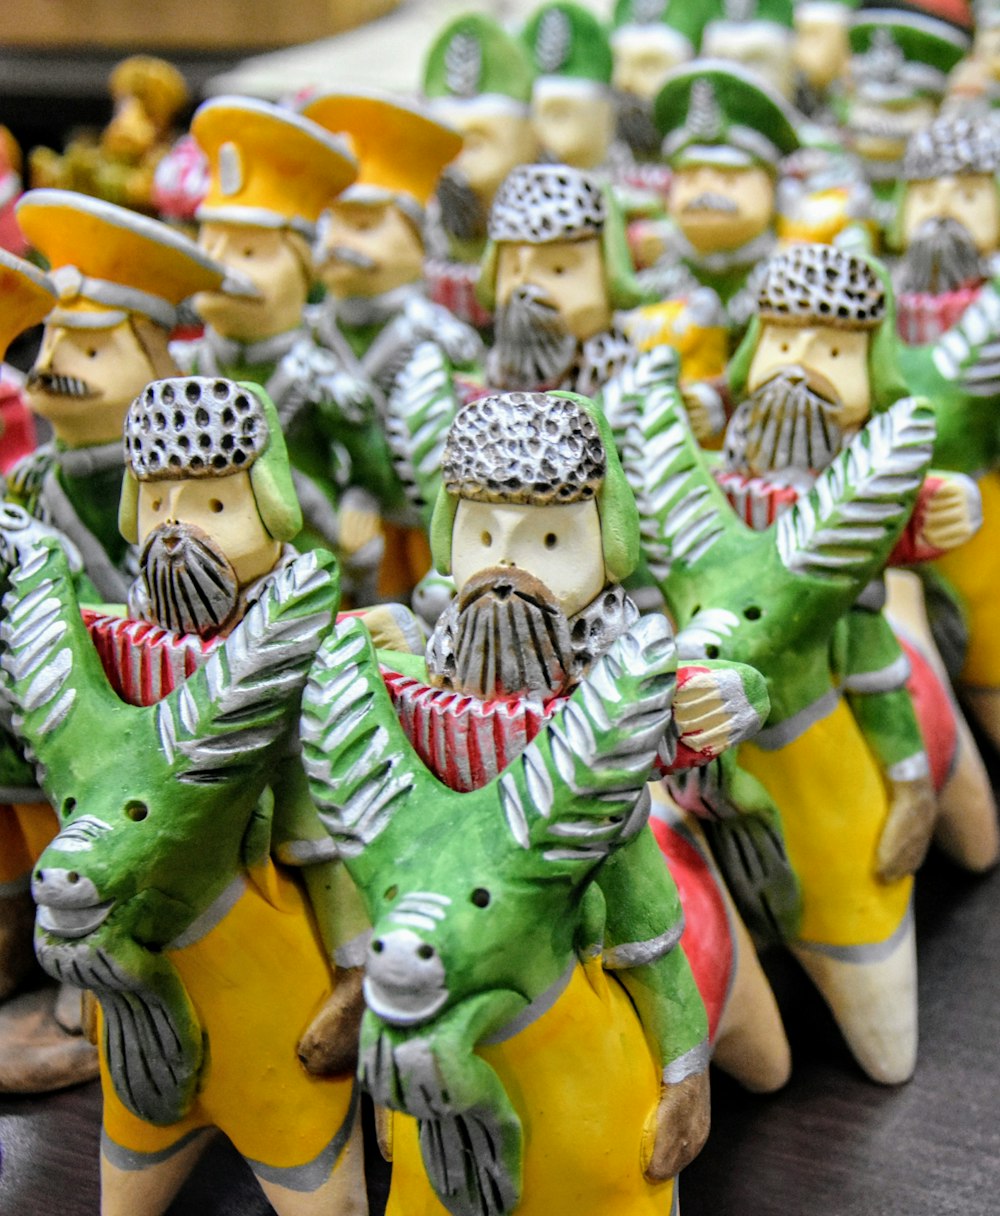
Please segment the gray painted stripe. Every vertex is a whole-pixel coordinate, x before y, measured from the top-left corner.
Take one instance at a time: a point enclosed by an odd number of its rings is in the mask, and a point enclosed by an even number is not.
[[[652,963],[669,953],[679,942],[684,929],[684,918],[682,914],[678,922],[665,932],[652,939],[636,942],[624,943],[605,950],[603,954],[603,965],[607,970],[625,969]]]
[[[875,671],[851,674],[843,682],[843,688],[850,692],[873,693],[894,690],[904,686],[910,674],[910,663],[905,653],[901,653],[894,662],[883,668]]]
[[[823,955],[844,962],[862,964],[883,962],[897,952],[908,936],[913,936],[912,901],[900,923],[892,934],[881,942],[842,946],[799,940],[791,942],[795,948]]]
[[[246,889],[246,881],[242,875],[238,875],[203,913],[194,920],[171,942],[164,948],[169,951],[182,949],[192,945],[203,938],[225,918],[235,905]]]
[[[144,1152],[125,1148],[111,1139],[103,1127],[101,1133],[101,1154],[116,1168],[123,1171],[134,1171],[143,1170],[168,1160],[199,1137],[216,1134],[216,1128],[205,1126],[191,1131],[167,1148],[154,1152]]]
[[[768,751],[778,750],[786,746],[803,734],[810,727],[833,712],[837,705],[840,695],[837,689],[831,689],[816,701],[800,710],[787,719],[761,730],[749,741]]]
[[[302,1193],[314,1192],[326,1183],[332,1174],[354,1127],[359,1103],[359,1088],[356,1082],[352,1082],[351,1101],[343,1122],[331,1141],[313,1160],[302,1165],[289,1167],[275,1167],[249,1158],[245,1158],[256,1177],[265,1182],[280,1186],[286,1189]]]
[[[567,987],[578,962],[575,956],[563,974],[509,1022],[499,1030],[490,1035],[479,1040],[477,1045],[495,1045],[509,1040],[514,1037],[528,1026],[539,1019],[553,1007]]]
[[[708,1066],[711,1051],[709,1042],[707,1037],[698,1044],[669,1063],[663,1070],[663,1081],[668,1084],[676,1084],[690,1076],[702,1073]]]

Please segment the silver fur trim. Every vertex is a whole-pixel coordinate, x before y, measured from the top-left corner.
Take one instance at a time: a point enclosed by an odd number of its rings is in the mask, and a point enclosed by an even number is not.
[[[817,324],[857,328],[872,328],[885,318],[886,304],[884,287],[865,259],[830,245],[804,244],[794,246],[768,260],[758,290],[758,308],[763,319],[797,323],[807,321]]]
[[[506,178],[497,192],[489,215],[488,234],[492,241],[539,244],[601,234],[606,220],[606,207],[600,184],[596,178],[578,169],[563,165],[530,164],[518,166]]]

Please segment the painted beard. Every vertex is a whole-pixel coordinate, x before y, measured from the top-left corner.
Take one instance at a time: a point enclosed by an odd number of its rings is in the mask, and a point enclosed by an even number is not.
[[[489,378],[493,387],[516,391],[536,391],[557,386],[564,379],[578,352],[578,340],[568,332],[564,319],[538,288],[528,284],[515,290],[497,313],[494,346],[490,354]]]
[[[27,377],[26,388],[28,392],[39,392],[51,396],[62,396],[77,399],[89,398],[97,395],[96,390],[86,381],[81,378],[50,373],[31,371]]]
[[[335,245],[326,250],[325,256],[328,262],[335,264],[341,264],[355,270],[366,271],[378,269],[379,263],[368,254],[345,245]]]
[[[437,197],[440,208],[442,226],[447,234],[461,241],[471,241],[484,238],[487,228],[487,213],[462,172],[454,169],[445,169],[440,178],[437,189]]]
[[[579,678],[581,666],[574,653],[567,617],[547,586],[528,572],[514,567],[497,567],[480,571],[464,585],[452,623],[451,638],[436,637],[428,649],[428,668],[432,684],[483,700],[524,696],[546,700],[564,691]]]
[[[660,150],[662,138],[653,121],[652,114],[652,104],[650,100],[630,93],[620,92],[615,97],[616,113],[616,137],[626,143],[636,157],[643,159],[654,158]]]
[[[925,293],[937,295],[979,283],[986,277],[982,258],[971,235],[964,225],[950,217],[936,217],[925,221],[917,229],[899,263],[894,278],[897,293]]]
[[[140,557],[140,574],[148,599],[150,617],[163,628],[180,633],[194,633],[207,640],[234,623],[240,604],[240,590],[237,577],[230,562],[209,535],[194,525],[179,523],[164,523],[149,535]]]
[[[831,463],[849,437],[836,421],[840,404],[831,386],[821,383],[803,368],[793,366],[782,370],[755,390],[734,412],[726,432],[725,459],[728,468],[758,475],[790,470],[819,472]]]
[[[739,213],[739,206],[734,200],[725,195],[712,192],[704,192],[685,203],[680,212],[684,215],[707,212],[723,215],[735,215]]]

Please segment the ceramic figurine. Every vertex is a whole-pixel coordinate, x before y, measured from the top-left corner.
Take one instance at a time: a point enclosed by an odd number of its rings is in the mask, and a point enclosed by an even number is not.
[[[652,121],[651,103],[670,71],[696,55],[705,13],[682,0],[617,0],[614,9],[610,39],[613,60],[612,81],[618,107],[617,133],[638,159],[657,158],[662,138]]]
[[[425,60],[423,91],[433,114],[464,136],[464,149],[443,173],[437,192],[438,222],[426,270],[430,297],[455,315],[481,329],[489,327],[491,319],[475,299],[478,265],[486,240],[487,217],[497,189],[514,166],[535,160],[539,150],[529,110],[533,77],[530,59],[524,44],[486,16],[471,13],[449,24],[432,45]]]
[[[193,137],[188,133],[179,138],[158,163],[154,176],[152,191],[152,201],[159,218],[178,227],[187,234],[196,237],[197,233],[196,213],[209,189],[210,177],[208,160]]]
[[[948,75],[969,48],[971,20],[964,2],[951,6],[951,13],[958,21],[945,20],[940,7],[888,8],[876,0],[862,0],[851,22],[849,37],[851,51],[844,92],[845,142],[858,159],[875,194],[875,218],[879,228],[885,229],[892,220],[892,196],[909,135],[925,126],[935,115],[946,90]]]
[[[991,110],[1000,101],[1000,6],[993,0],[973,0],[975,27],[972,48],[968,55],[954,67],[949,78],[946,104],[959,106],[966,110],[971,107],[982,113]]]
[[[800,0],[794,6],[793,20],[794,34],[792,57],[796,73],[795,102],[799,111],[816,121],[826,121],[832,117],[829,107],[832,92],[838,87],[846,70],[850,52],[848,33],[851,15],[858,0]]]
[[[36,148],[30,156],[31,182],[34,188],[67,188],[141,211],[153,213],[152,186],[156,167],[173,142],[177,118],[189,101],[189,91],[181,73],[166,60],[138,54],[118,63],[108,80],[114,108],[110,122],[97,139],[87,135],[71,141],[61,156],[47,148]]]
[[[307,526],[303,542],[330,545],[362,580],[377,568],[380,552],[376,520],[358,529],[342,529],[335,510],[349,482],[349,459],[338,429],[342,417],[357,425],[370,421],[373,407],[366,381],[351,372],[336,353],[322,346],[302,318],[314,276],[312,246],[320,213],[357,175],[357,162],[344,143],[315,124],[286,109],[252,99],[219,97],[202,104],[192,120],[191,132],[210,161],[210,189],[197,210],[200,246],[227,268],[230,278],[220,291],[199,293],[194,306],[207,326],[200,340],[174,343],[172,351],[185,372],[253,381],[263,386],[279,410]],[[370,475],[384,477],[377,493],[393,494],[390,463],[373,450],[368,455]]]
[[[638,559],[637,517],[606,421],[591,401],[573,394],[512,394],[485,397],[464,407],[450,430],[432,533],[437,565],[454,574],[460,598],[432,637],[424,664],[382,654],[387,689],[365,637],[348,624],[321,653],[303,710],[302,742],[314,798],[370,908],[374,926],[366,973],[361,1075],[378,1102],[412,1117],[392,1120],[393,1185],[388,1212],[404,1212],[437,1199],[449,1212],[535,1213],[569,1201],[586,1212],[653,1212],[670,1205],[669,1178],[695,1153],[706,1131],[706,1024],[679,940],[679,903],[645,820],[645,796],[630,810],[656,752],[719,747],[751,728],[756,712],[736,671],[704,673],[700,693],[677,678],[672,714],[663,693],[673,683],[669,628],[661,617],[641,618],[617,582]],[[624,804],[594,824],[585,808],[612,770]],[[623,1074],[619,1050],[625,1045],[647,1081]],[[601,891],[565,905],[570,879]],[[581,1030],[589,1064],[577,1072],[575,1038]],[[562,877],[544,876],[550,864],[584,867]],[[537,928],[560,923],[560,944]],[[621,992],[636,1002],[623,1023]],[[457,1168],[463,1143],[473,1147],[464,1168]],[[586,1096],[597,1083],[604,1096],[596,1103]],[[639,680],[628,695],[615,682]],[[602,1114],[579,1120],[581,1107]],[[419,814],[419,834],[406,824]]]
[[[569,0],[552,0],[534,11],[521,33],[531,56],[535,76],[531,95],[531,117],[543,159],[590,171],[604,170],[615,135],[615,111],[611,92],[612,56],[607,30],[591,11]]]
[[[482,361],[482,343],[476,331],[427,298],[423,279],[425,209],[443,169],[461,149],[461,137],[419,107],[376,94],[329,92],[310,98],[301,113],[329,131],[346,135],[359,162],[359,179],[330,204],[322,222],[317,261],[318,274],[327,289],[326,300],[315,308],[309,322],[320,339],[371,384],[380,403],[419,342],[436,341],[454,367],[462,369]],[[392,497],[372,500],[371,508],[379,517],[385,545],[376,592],[378,598],[404,599],[429,565],[429,554],[412,513],[402,510],[399,485],[392,482]],[[351,484],[362,491],[377,492],[386,482],[385,470],[371,463],[384,458],[383,409],[365,420],[342,419],[338,433],[351,458]]]
[[[779,160],[800,145],[790,109],[775,91],[742,67],[717,60],[697,60],[672,72],[654,102],[654,119],[664,138],[663,152],[674,173],[667,209],[674,226],[670,247],[658,264],[640,277],[644,285],[664,298],[683,301],[705,286],[717,294],[733,345],[745,327],[752,311],[752,290],[747,289],[747,279],[757,264],[775,249],[776,187]]]
[[[797,245],[768,261],[758,289],[758,313],[729,371],[736,408],[728,427],[719,480],[737,511],[753,526],[765,526],[810,488],[816,477],[869,418],[909,391],[894,357],[893,300],[886,270],[872,259],[823,245]],[[889,800],[890,832],[911,832],[914,857],[919,861],[938,813],[943,817],[945,839],[959,842],[955,859],[978,870],[994,863],[1000,850],[995,807],[989,781],[971,736],[959,714],[948,734],[958,739],[936,799],[929,755],[941,740],[924,740],[909,688],[910,664],[882,611],[886,597],[884,582],[876,577],[840,621],[830,657],[844,698],[882,773]],[[969,479],[936,473],[924,482],[914,516],[892,560],[919,563],[964,545],[979,525],[980,502]]]
[[[130,553],[117,528],[117,501],[122,477],[121,426],[130,402],[148,380],[177,372],[167,346],[181,302],[197,292],[219,288],[225,271],[180,234],[155,221],[99,200],[68,191],[29,191],[18,205],[18,220],[31,244],[47,259],[59,299],[47,319],[41,348],[26,385],[32,409],[52,426],[54,440],[16,465],[7,479],[7,497],[64,533],[82,554],[88,583],[84,598],[115,602],[124,601]]]
[[[956,324],[1000,265],[1000,198],[995,177],[1000,167],[1000,134],[990,122],[951,114],[939,117],[909,139],[900,175],[895,222],[889,233],[889,245],[900,252],[893,274],[897,305],[897,328],[902,339],[909,345],[931,344]]]
[[[487,306],[496,309],[496,336],[485,367],[490,387],[531,391],[559,387],[592,396],[634,355],[634,348],[614,322],[614,311],[635,305],[639,297],[624,238],[624,229],[610,194],[594,176],[563,165],[524,165],[511,172],[499,190],[490,213],[490,243],[484,256],[479,292]]]
[[[896,1084],[911,1075],[917,1051],[916,970],[909,870],[923,841],[922,835],[890,834],[888,797],[880,772],[831,672],[831,643],[838,621],[884,564],[911,513],[931,455],[934,433],[932,408],[920,399],[903,397],[870,421],[820,475],[813,488],[764,532],[753,532],[732,510],[688,428],[671,377],[671,352],[643,355],[635,371],[636,388],[646,399],[625,464],[638,502],[649,569],[661,586],[679,629],[678,642],[682,655],[732,658],[753,664],[767,678],[772,710],[760,734],[705,768],[692,770],[677,795],[688,808],[708,815],[705,826],[738,906],[754,931],[786,942],[822,992],[858,1063],[875,1080]]]
[[[283,568],[203,667],[155,706],[126,705],[109,684],[80,614],[62,553],[54,541],[20,547],[9,531],[4,539],[18,560],[4,601],[3,658],[16,729],[32,751],[49,798],[59,810],[60,831],[35,865],[32,889],[37,904],[36,951],[46,971],[92,989],[99,999],[104,1104],[101,1171],[103,1216],[163,1212],[218,1127],[247,1161],[276,1211],[293,1216],[331,1210],[359,1215],[366,1212],[355,1085],[351,1076],[317,1077],[304,1071],[297,1054],[300,1032],[331,993],[331,973],[301,890],[270,861],[271,805],[263,790],[287,751],[305,674],[337,601],[330,556],[307,553]],[[108,767],[114,753],[124,756],[120,771]],[[39,603],[49,624],[39,636]]]
[[[6,127],[0,126],[0,248],[17,256],[23,256],[27,251],[27,245],[16,221],[15,206],[22,193],[22,155],[18,144]]]
[[[792,0],[720,0],[704,21],[700,50],[703,57],[727,61],[747,69],[786,99],[790,99],[794,91],[794,72],[793,55],[794,45]]]

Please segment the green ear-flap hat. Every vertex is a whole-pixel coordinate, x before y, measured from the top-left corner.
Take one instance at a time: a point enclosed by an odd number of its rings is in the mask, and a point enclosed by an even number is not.
[[[605,566],[610,577],[620,583],[636,569],[640,553],[639,516],[634,497],[618,458],[610,425],[599,406],[586,396],[567,392],[505,393],[474,400],[459,410],[450,430],[442,459],[442,482],[431,521],[430,538],[434,566],[442,573],[451,572],[454,519],[461,499],[543,506],[566,504],[594,499],[599,510]]]
[[[290,541],[302,528],[302,518],[278,414],[268,394],[257,383],[232,381],[217,377],[185,376],[154,381],[145,387],[129,408],[124,425],[124,456],[126,468],[119,507],[119,531],[130,544],[138,542],[138,489],[140,482],[222,477],[248,471],[257,510],[269,534],[278,541]]]
[[[526,115],[530,101],[534,74],[527,48],[521,40],[509,34],[497,22],[478,14],[468,14],[449,24],[432,45],[425,63],[423,92],[428,100],[449,100],[484,106]]]
[[[793,0],[721,0],[704,23],[702,35],[702,48],[706,55],[711,55],[713,39],[720,32],[738,31],[739,27],[750,25],[765,27],[776,39],[789,42],[793,28]]]
[[[850,71],[855,91],[876,101],[890,101],[923,96],[940,99],[946,93],[948,75],[970,48],[970,37],[967,31],[951,23],[926,14],[885,7],[859,10],[853,17],[849,34],[851,53]]]
[[[535,90],[605,92],[610,85],[612,70],[612,56],[608,36],[604,26],[589,10],[563,0],[540,7],[529,20],[521,34],[530,55],[535,76]]]
[[[779,161],[800,147],[793,112],[777,91],[749,70],[724,60],[700,59],[680,66],[670,73],[653,103],[653,119],[663,137],[663,156],[674,169],[696,164],[713,163],[735,168],[762,166],[776,173]]]
[[[626,43],[638,45],[651,42],[664,44],[678,62],[689,59],[697,52],[706,15],[706,8],[689,0],[618,0],[614,9],[610,41],[613,49]]]

